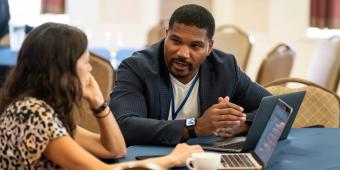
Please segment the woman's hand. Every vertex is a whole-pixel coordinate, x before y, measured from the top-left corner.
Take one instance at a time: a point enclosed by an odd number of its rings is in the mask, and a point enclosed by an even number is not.
[[[176,145],[176,146],[172,151],[171,153],[165,156],[147,159],[139,161],[128,162],[120,164],[119,166],[124,167],[130,167],[131,165],[136,166],[140,165],[142,166],[149,163],[156,164],[162,167],[167,168],[171,168],[171,167],[184,165],[187,159],[188,158],[194,153],[200,152],[204,152],[200,145],[188,145],[184,143]]]
[[[173,150],[168,156],[172,161],[174,164],[174,166],[183,165],[187,159],[188,158],[194,153],[201,152],[203,152],[203,150],[200,145],[188,145],[184,143],[183,143],[176,145],[176,146]]]
[[[92,75],[90,73],[89,78],[89,80],[87,84],[83,87],[83,97],[86,99],[89,104],[91,108],[98,108],[102,103],[103,105],[104,100],[103,96],[98,84]]]

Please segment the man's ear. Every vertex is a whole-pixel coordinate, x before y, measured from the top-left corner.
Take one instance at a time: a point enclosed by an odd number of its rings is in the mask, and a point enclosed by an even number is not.
[[[167,39],[170,31],[169,28],[167,28],[164,36],[164,39]]]
[[[213,48],[214,41],[212,38],[210,41],[209,39],[209,43],[208,56],[210,54]]]

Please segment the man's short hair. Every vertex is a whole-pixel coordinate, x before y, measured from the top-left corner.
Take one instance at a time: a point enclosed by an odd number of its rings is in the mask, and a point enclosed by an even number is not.
[[[172,15],[169,22],[169,29],[171,30],[175,22],[176,23],[183,24],[189,26],[195,26],[202,29],[206,29],[207,31],[207,35],[209,39],[212,39],[215,31],[215,22],[214,18],[210,12],[208,10],[201,6],[193,4],[189,4],[180,7],[175,10]]]

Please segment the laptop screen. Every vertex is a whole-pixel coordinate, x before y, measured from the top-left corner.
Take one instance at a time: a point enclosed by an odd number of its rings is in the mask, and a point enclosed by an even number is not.
[[[279,99],[276,104],[274,108],[270,118],[255,148],[254,152],[257,156],[257,157],[261,159],[262,163],[265,165],[267,164],[273,152],[274,151],[282,132],[285,127],[286,124],[289,116],[292,110],[289,106]]]

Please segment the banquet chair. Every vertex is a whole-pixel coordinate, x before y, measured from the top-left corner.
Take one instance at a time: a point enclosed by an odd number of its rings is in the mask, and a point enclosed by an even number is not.
[[[90,53],[90,63],[92,67],[92,71],[91,73],[97,82],[105,100],[108,101],[109,99],[109,95],[113,87],[115,79],[115,72],[110,62],[103,58],[93,53]],[[80,104],[82,108],[75,108],[74,111],[74,119],[76,120],[77,124],[84,128],[93,132],[99,132],[99,128],[97,124],[96,119],[92,114],[92,112],[89,106],[83,98]]]
[[[236,26],[232,25],[223,25],[219,27],[216,30],[214,37],[214,48],[218,49],[224,52],[233,54],[236,58],[239,65],[242,70],[246,69],[252,47],[252,42],[251,44],[250,38],[247,33],[246,33],[242,30]]]
[[[293,127],[298,128],[303,127],[307,127],[320,126],[328,128],[339,128],[340,108],[340,99],[338,95],[333,92],[310,81],[299,78],[283,78],[270,82],[263,86],[268,90],[274,95],[278,95],[288,93],[300,91],[306,91],[306,94],[301,105],[296,118],[293,124]],[[301,86],[290,87],[296,83]],[[291,86],[282,86],[282,84],[287,84]]]
[[[150,46],[152,44],[157,42],[161,39],[165,37],[166,33],[166,26],[164,25],[164,21],[161,20],[158,25],[155,26],[151,28],[151,29],[148,33],[147,39],[147,43],[146,46]]]
[[[295,56],[295,52],[287,45],[283,43],[281,43],[276,46],[268,53],[266,57],[262,62],[257,75],[256,82],[262,85],[272,81],[280,78],[289,77],[290,73],[292,69]]]
[[[0,47],[5,47],[9,46],[10,42],[9,34],[7,34],[2,37],[0,37]]]
[[[339,36],[335,36],[328,39],[321,40],[317,45],[315,50],[311,58],[311,61],[308,70],[307,78],[309,80],[334,92],[336,92],[339,85],[340,71],[340,38]]]

